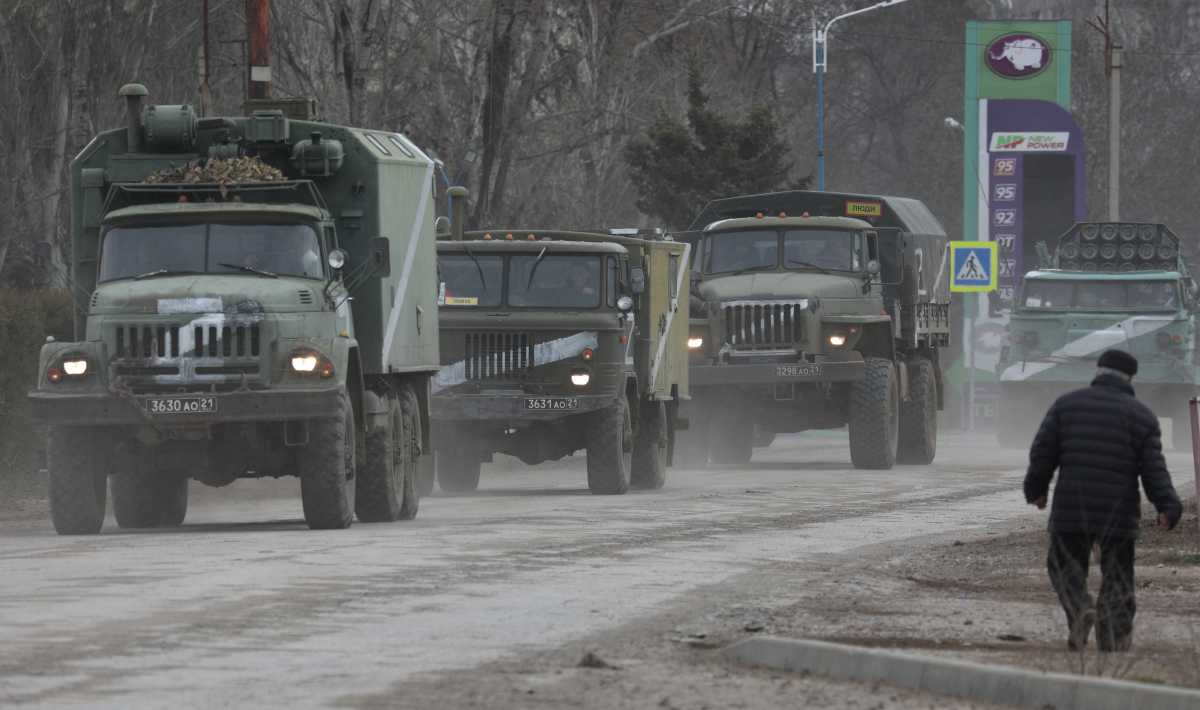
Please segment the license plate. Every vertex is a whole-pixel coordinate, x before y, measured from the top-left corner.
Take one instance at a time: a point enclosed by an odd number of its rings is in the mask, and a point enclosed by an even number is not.
[[[575,397],[527,397],[524,401],[524,409],[534,411],[553,411],[576,410],[579,408],[579,399]]]
[[[218,409],[217,398],[210,396],[198,396],[196,397],[154,397],[146,399],[145,404],[147,412],[152,415],[178,415],[215,413]]]
[[[777,377],[784,378],[813,378],[820,377],[822,373],[822,367],[818,364],[798,364],[794,365],[777,365]]]

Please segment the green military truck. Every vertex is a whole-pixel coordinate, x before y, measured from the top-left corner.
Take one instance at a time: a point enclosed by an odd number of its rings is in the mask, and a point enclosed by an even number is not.
[[[936,456],[937,413],[942,407],[943,391],[938,349],[948,345],[950,327],[948,279],[944,278],[947,237],[940,223],[921,202],[908,198],[793,191],[728,198],[711,202],[698,217],[687,237],[694,245],[690,336],[692,401],[684,408],[691,425],[677,446],[677,454],[693,464],[748,462],[756,445],[767,445],[776,433],[848,427],[851,457],[855,467],[888,469],[896,462],[927,464]]]
[[[320,123],[291,101],[291,113],[267,107],[237,118],[198,118],[189,105],[141,105],[146,88],[127,84],[128,126],[97,135],[72,163],[72,278],[79,302],[75,342],[48,342],[42,349],[36,389],[30,394],[34,416],[49,427],[48,465],[52,522],[60,534],[90,534],[102,529],[109,480],[117,525],[127,528],[179,525],[186,515],[189,477],[217,487],[244,477],[299,476],[306,522],[313,528],[345,528],[353,522],[407,519],[417,514],[416,472],[429,448],[429,382],[438,365],[432,161],[401,134]]]
[[[997,371],[1000,391],[997,430],[1000,443],[1010,446],[1028,446],[1046,409],[1060,394],[1088,384],[1094,376],[1097,356],[1107,348],[1122,348],[1138,357],[1137,393],[1160,417],[1171,420],[1175,447],[1190,447],[1190,424],[1187,401],[1198,394],[1197,345],[1197,287],[1181,255],[1179,238],[1161,223],[1079,223],[1059,238],[1054,254],[1046,253],[1044,268],[1026,274],[1011,314],[1007,343],[1002,349]]]
[[[511,455],[530,465],[560,459],[585,449],[588,487],[595,494],[623,494],[631,486],[654,490],[664,485],[680,402],[688,396],[687,350],[688,300],[686,292],[688,244],[608,234],[536,230],[495,230],[455,235],[438,243],[442,367],[433,383],[437,482],[445,492],[472,492],[479,483],[481,464],[497,452]]]

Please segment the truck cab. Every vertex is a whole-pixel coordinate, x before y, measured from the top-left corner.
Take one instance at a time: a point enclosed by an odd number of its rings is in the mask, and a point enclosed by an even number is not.
[[[481,464],[501,452],[531,464],[560,459],[582,449],[588,452],[588,487],[595,493],[623,493],[631,486],[656,489],[664,484],[678,399],[686,394],[685,342],[687,329],[687,302],[677,296],[685,278],[686,245],[593,233],[494,230],[467,234],[460,240],[442,240],[438,244],[442,367],[432,383],[438,484],[448,492],[472,491],[479,485]]]

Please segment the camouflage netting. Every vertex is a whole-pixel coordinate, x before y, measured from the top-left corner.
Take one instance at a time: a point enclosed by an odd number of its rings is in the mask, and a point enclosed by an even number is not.
[[[165,183],[170,184],[219,184],[223,185],[245,183],[279,182],[287,179],[282,172],[276,168],[265,163],[256,157],[241,157],[229,159],[211,159],[201,162],[190,163],[184,166],[168,168],[154,172],[145,178],[142,182],[153,184]]]

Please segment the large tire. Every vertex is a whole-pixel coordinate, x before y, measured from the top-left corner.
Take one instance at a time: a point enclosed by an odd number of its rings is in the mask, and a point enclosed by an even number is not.
[[[50,427],[47,443],[47,461],[49,472],[49,498],[51,517],[56,532],[61,535],[82,535],[99,533],[103,525],[107,498],[107,477],[111,460],[111,446],[100,431],[86,427]]]
[[[694,404],[689,408],[688,429],[676,429],[674,433],[674,445],[672,453],[672,465],[677,468],[702,469],[708,465],[709,452],[708,431],[708,417],[703,411],[698,409]]]
[[[421,455],[418,461],[417,492],[419,497],[423,498],[432,495],[435,487],[436,475],[436,452],[432,450]]]
[[[416,473],[416,464],[411,445],[412,434],[408,429],[408,419],[404,413],[401,396],[394,393],[385,393],[380,396],[387,409],[384,425],[373,428],[366,433],[365,460],[356,475],[355,510],[358,520],[366,523],[399,521],[406,502],[406,489],[412,486]]]
[[[405,446],[404,455],[407,462],[403,491],[403,501],[400,512],[400,520],[414,520],[419,512],[420,495],[418,491],[418,480],[420,472],[422,425],[419,400],[411,388],[405,387],[401,392],[400,398],[405,430]]]
[[[631,470],[631,485],[635,488],[649,490],[661,489],[665,483],[667,466],[669,455],[669,436],[666,405],[661,402],[647,402],[642,405],[638,431],[635,439]]]
[[[917,358],[909,364],[909,401],[902,403],[901,408],[899,439],[898,462],[903,464],[928,465],[935,459],[938,429],[936,375],[933,362],[926,358]]]
[[[753,454],[755,430],[753,418],[742,407],[731,405],[716,411],[711,421],[709,458],[713,463],[727,465],[746,465],[751,459]]]
[[[348,393],[343,389],[338,401],[335,417],[311,421],[309,443],[300,459],[301,489],[305,521],[311,529],[345,529],[353,523],[355,504],[356,426],[353,409]]]
[[[861,469],[890,469],[895,465],[899,435],[899,394],[895,366],[891,361],[879,358],[866,358],[865,378],[852,384],[849,423],[849,437],[851,456],[854,467]]]
[[[616,403],[593,414],[586,433],[587,473],[589,490],[594,494],[607,495],[617,495],[627,493],[630,483],[633,447],[632,426],[628,402],[621,396]]]
[[[188,478],[177,474],[151,470],[134,462],[130,469],[111,476],[110,483],[114,516],[119,527],[123,529],[133,529],[163,527],[178,527],[186,517],[188,502]]]
[[[477,451],[471,446],[460,446],[458,447],[438,450],[436,457],[436,476],[438,485],[445,493],[469,493],[478,489],[482,461]]]

